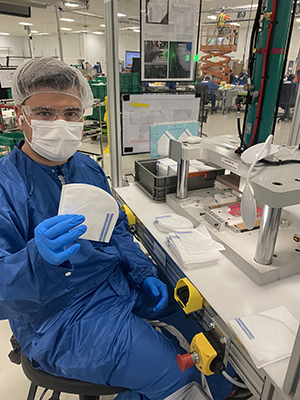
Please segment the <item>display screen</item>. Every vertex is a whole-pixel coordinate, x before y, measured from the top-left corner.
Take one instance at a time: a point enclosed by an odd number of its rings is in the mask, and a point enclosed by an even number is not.
[[[132,67],[133,62],[133,58],[140,58],[140,52],[126,51],[125,56],[125,68],[131,69]]]
[[[13,5],[2,3],[0,3],[0,14],[10,15],[15,16],[29,18],[31,17],[31,8],[26,6],[17,5],[13,4]]]

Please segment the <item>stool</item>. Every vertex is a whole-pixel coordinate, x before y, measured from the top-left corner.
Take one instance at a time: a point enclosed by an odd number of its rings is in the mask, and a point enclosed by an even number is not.
[[[49,389],[53,391],[52,396],[47,400],[59,400],[61,393],[79,394],[79,400],[99,400],[101,395],[102,396],[114,395],[125,391],[129,389],[119,387],[115,387],[98,384],[96,384],[70,379],[54,376],[44,371],[33,368],[28,358],[23,354],[19,347],[19,353],[15,346],[14,349],[9,356],[13,363],[21,364],[23,371],[27,378],[32,382],[28,393],[27,400],[34,400],[38,387],[41,387],[45,388],[44,394]],[[17,342],[14,336],[11,340]],[[43,395],[40,399],[44,397]]]

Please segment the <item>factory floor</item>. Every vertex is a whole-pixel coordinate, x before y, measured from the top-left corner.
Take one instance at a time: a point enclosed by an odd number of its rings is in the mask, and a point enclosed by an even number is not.
[[[12,364],[7,356],[11,349],[9,340],[11,333],[9,326],[8,321],[0,321],[0,400],[26,400],[27,393],[29,388],[29,382],[24,375],[20,366]],[[237,135],[236,122],[236,112],[231,112],[223,115],[221,111],[213,114],[208,114],[208,122],[203,127],[203,131],[209,137],[213,137],[221,135],[229,135],[233,134]],[[131,174],[134,170],[134,161],[144,159],[150,158],[149,152],[148,154],[127,155],[122,157],[122,172],[126,174]],[[288,139],[291,126],[291,122],[282,122],[276,126],[275,135],[275,144],[286,144]],[[88,151],[94,154],[99,154],[100,144],[100,140],[98,137],[96,141],[89,140],[85,141],[83,146],[85,151]],[[103,167],[108,176],[110,173],[110,155],[105,153],[103,161]],[[61,394],[61,400],[78,400],[78,396],[67,394]],[[114,397],[105,397],[105,400],[110,400]],[[129,177],[129,181],[133,181],[133,176]],[[45,395],[45,400],[51,396]],[[37,392],[40,394],[41,390]]]

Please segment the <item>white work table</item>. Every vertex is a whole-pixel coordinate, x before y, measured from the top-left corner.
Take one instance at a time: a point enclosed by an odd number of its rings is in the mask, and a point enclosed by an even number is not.
[[[182,269],[183,273],[199,291],[226,325],[229,320],[258,313],[283,305],[291,312],[296,319],[300,321],[300,274],[292,277],[262,286],[257,285],[229,260],[224,255],[221,262],[211,265],[190,270]],[[116,188],[115,190],[118,195],[165,251],[174,261],[178,266],[178,261],[166,243],[166,234],[158,230],[154,224],[154,217],[158,215],[175,212],[167,204],[154,201],[134,182],[128,187]],[[293,398],[281,392],[289,361],[289,357],[270,365],[259,371],[261,376],[268,376],[283,398]]]

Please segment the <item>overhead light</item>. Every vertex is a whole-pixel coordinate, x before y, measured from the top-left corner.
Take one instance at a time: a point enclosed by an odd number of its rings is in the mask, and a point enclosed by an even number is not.
[[[229,24],[235,26],[240,26],[240,24],[238,23],[233,22]]]
[[[74,22],[74,19],[64,18],[60,18],[61,21],[72,22]]]
[[[63,27],[59,29],[61,29],[62,30],[69,31],[73,30],[70,28]]]
[[[33,24],[32,23],[24,22],[19,22],[20,25],[28,26],[32,26]]]
[[[96,32],[93,32],[93,34],[103,35],[103,32],[98,31],[94,31]]]
[[[79,5],[75,3],[65,2],[67,3],[64,3],[65,6],[70,7],[79,7]]]
[[[296,18],[296,21],[299,22],[300,22],[300,18]]]
[[[32,30],[31,29],[31,33],[38,33],[38,31]]]
[[[126,15],[121,13],[117,13],[117,16],[120,17],[126,17]]]
[[[133,29],[133,32],[139,32],[141,31],[137,29]]]
[[[1,32],[0,31],[0,35],[7,35],[5,36],[9,35],[9,33]]]
[[[212,15],[210,15],[208,16],[206,17],[213,20],[215,20],[217,19],[217,16]]]
[[[105,24],[101,24],[100,27],[105,27]]]

